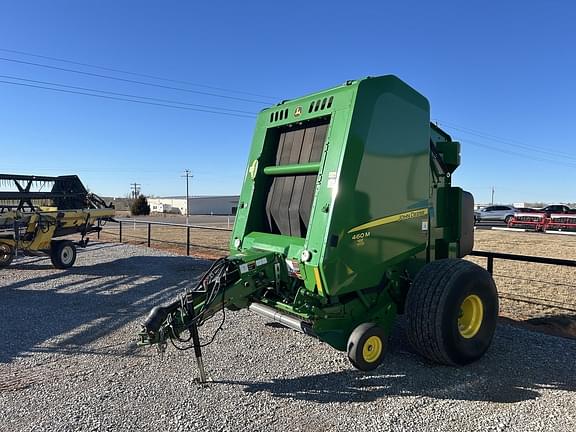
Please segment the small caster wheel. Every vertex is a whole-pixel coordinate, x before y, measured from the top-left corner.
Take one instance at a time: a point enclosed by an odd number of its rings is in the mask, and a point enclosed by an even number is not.
[[[368,371],[373,370],[381,364],[384,357],[387,346],[388,337],[384,330],[374,323],[363,323],[354,329],[348,340],[347,349],[348,357],[353,366],[357,369],[363,371]]]

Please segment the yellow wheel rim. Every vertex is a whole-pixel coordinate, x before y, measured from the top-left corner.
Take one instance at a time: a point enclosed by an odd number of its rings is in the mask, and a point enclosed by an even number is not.
[[[375,362],[380,356],[382,352],[383,348],[383,343],[381,338],[377,336],[371,336],[365,341],[362,352],[363,358],[366,362],[371,363]]]
[[[458,319],[458,327],[460,335],[464,338],[469,339],[474,337],[478,332],[481,326],[483,319],[483,304],[481,299],[476,295],[473,294],[466,297],[463,301],[460,307],[460,315]]]

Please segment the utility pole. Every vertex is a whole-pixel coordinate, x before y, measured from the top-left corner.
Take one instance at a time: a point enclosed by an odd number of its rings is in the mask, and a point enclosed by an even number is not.
[[[185,174],[180,177],[185,177],[186,179],[186,223],[188,226],[189,222],[189,179],[194,177],[193,176],[189,169],[185,169],[184,173]]]
[[[133,199],[137,199],[140,191],[140,188],[141,184],[135,183],[131,183],[131,192]]]
[[[491,191],[491,205],[494,205],[494,196],[495,190],[494,186],[492,186]]]

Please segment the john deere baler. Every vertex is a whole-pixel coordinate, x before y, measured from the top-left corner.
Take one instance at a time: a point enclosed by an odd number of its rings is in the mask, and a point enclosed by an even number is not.
[[[140,335],[142,344],[165,346],[167,340],[195,348],[197,357],[201,355],[197,327],[223,307],[234,310],[244,308],[317,338],[339,350],[346,351],[353,365],[362,370],[374,369],[382,360],[394,319],[399,312],[407,315],[407,334],[415,349],[430,359],[445,364],[466,364],[479,358],[489,346],[494,331],[498,307],[496,288],[490,275],[482,268],[462,259],[473,247],[473,196],[451,185],[451,176],[460,163],[460,145],[432,123],[427,99],[393,75],[352,81],[319,93],[284,102],[261,112],[257,120],[228,257],[214,263],[197,287],[189,290],[169,305],[153,308]]]

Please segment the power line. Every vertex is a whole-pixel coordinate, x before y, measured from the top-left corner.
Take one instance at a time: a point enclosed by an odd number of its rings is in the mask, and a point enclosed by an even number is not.
[[[268,106],[271,103],[257,100],[219,94],[183,88],[151,83],[147,82],[117,77],[72,69],[63,68],[44,64],[0,57],[0,60],[10,62],[29,65],[67,72],[96,77],[142,85],[186,92],[198,94],[202,95],[246,102],[255,103]]]
[[[189,107],[173,105],[162,103],[147,102],[142,100],[137,100],[118,97],[82,92],[48,87],[23,83],[12,82],[8,81],[0,80],[0,83],[21,86],[42,89],[65,93],[75,94],[89,96],[106,99],[149,105],[172,108],[191,111],[210,113],[230,116],[242,118],[252,118],[255,116],[218,111],[203,109],[191,108]]]
[[[189,103],[180,101],[176,101],[159,98],[148,97],[129,94],[113,92],[89,88],[74,86],[50,82],[29,79],[6,75],[0,75],[0,78],[4,78],[49,85],[80,90],[95,92],[125,97],[143,99],[167,103],[198,107],[216,110],[219,110],[235,112],[256,116],[256,113],[246,111],[206,105]]]
[[[551,157],[523,153],[509,149],[493,146],[466,138],[461,137],[457,140],[470,144],[506,154],[536,161],[547,162],[555,164],[559,164],[571,167],[576,167],[576,156],[571,154],[559,152],[551,151],[540,147],[532,146],[512,140],[485,133],[481,131],[451,124],[440,120],[435,121],[443,126],[476,136],[494,142],[525,150],[529,150],[542,153]],[[559,160],[555,158],[560,158],[565,160]],[[565,159],[569,159],[567,162]]]
[[[60,172],[72,172],[95,173],[112,173],[120,175],[124,175],[126,173],[150,174],[152,175],[163,174],[167,171],[163,170],[150,170],[134,169],[118,168],[114,169],[102,168],[98,168],[90,169],[73,167],[57,168],[51,167],[53,168],[35,168],[30,170],[33,171]],[[3,170],[21,170],[21,166],[9,166],[3,165]]]
[[[182,80],[177,80],[175,79],[162,77],[154,75],[134,72],[115,68],[100,66],[92,64],[43,55],[35,54],[27,52],[16,50],[0,48],[0,51],[40,58],[82,66],[113,72],[121,73],[134,76],[137,76],[175,83],[184,84],[232,93],[243,94],[252,96],[268,98],[268,99],[275,100],[280,98],[264,95],[238,90],[219,87]]]
[[[573,159],[576,161],[576,155],[568,153],[543,148],[507,138],[500,137],[489,133],[466,127],[439,120],[437,120],[437,123],[444,125],[452,129],[492,141],[497,142],[525,150],[529,150],[557,157],[561,157]]]
[[[127,102],[193,111],[232,116],[242,118],[254,118],[256,115],[249,115],[237,114],[232,112],[214,111],[217,109],[230,111],[245,112],[240,110],[235,110],[224,108],[214,107],[175,101],[131,95],[85,88],[52,83],[47,84],[70,88],[85,89],[83,90],[119,95],[136,98],[170,102],[168,103],[162,103],[148,102],[141,100],[136,100],[123,97],[110,96],[48,87],[36,85],[0,80],[0,83],[54,91],[58,92],[74,94]],[[465,138],[459,138],[459,141],[507,154],[537,161],[542,161],[556,164],[560,164],[571,167],[576,167],[576,164],[542,157],[538,157],[496,147]],[[214,109],[205,109],[190,108],[185,106],[171,105],[170,103],[176,103],[178,104],[205,107]],[[32,82],[47,83],[45,82],[13,77],[12,79],[24,80]],[[6,77],[1,74],[0,77]]]
[[[492,146],[462,137],[458,138],[455,138],[459,141],[466,143],[471,144],[475,146],[489,149],[495,151],[514,156],[522,157],[528,159],[538,161],[547,162],[555,164],[559,164],[571,167],[576,168],[576,164],[559,160],[549,159],[547,158],[534,156],[516,152],[498,147]]]
[[[229,112],[216,111],[207,109],[200,109],[187,107],[183,106],[171,105],[167,103],[162,103],[148,102],[141,100],[128,99],[123,97],[108,96],[104,95],[54,88],[36,85],[0,80],[0,83],[5,84],[29,87],[60,92],[101,98],[156,106],[179,109],[200,112],[210,113],[237,117],[242,118],[254,118],[254,115],[246,115]],[[572,164],[568,162],[555,160],[541,157],[537,157],[492,146],[465,138],[459,140],[476,146],[485,148],[511,155],[533,160],[565,165],[571,167],[576,167],[576,164]],[[139,96],[128,96],[132,97],[143,98]],[[89,90],[92,91],[100,91],[98,90]]]

